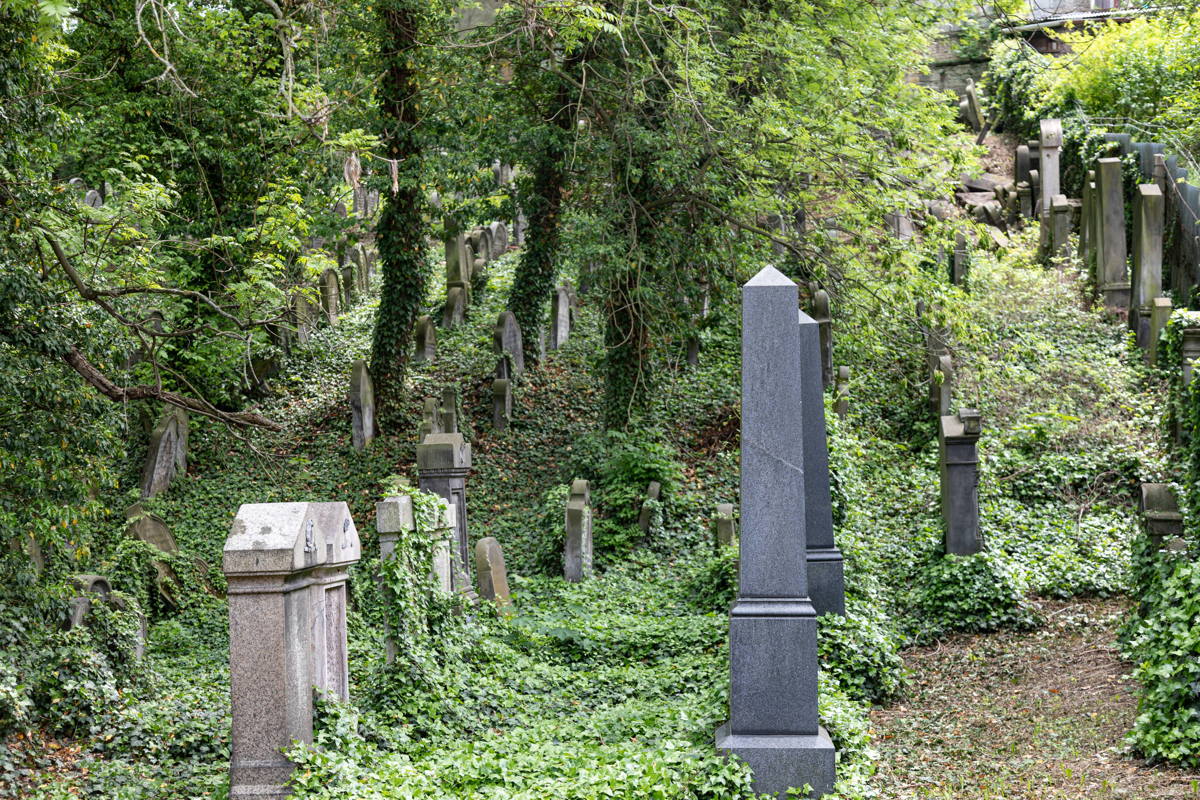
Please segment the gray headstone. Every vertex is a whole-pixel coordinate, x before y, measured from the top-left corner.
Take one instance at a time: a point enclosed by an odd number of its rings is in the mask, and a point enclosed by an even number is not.
[[[1156,184],[1139,185],[1135,199],[1134,218],[1134,250],[1131,283],[1132,293],[1129,320],[1139,346],[1146,347],[1150,337],[1150,302],[1162,293],[1163,234],[1164,220],[1164,197]]]
[[[446,328],[453,328],[465,322],[466,306],[466,293],[464,288],[460,286],[455,286],[448,289],[446,302],[443,312],[442,325]]]
[[[507,252],[508,242],[508,236],[506,227],[502,222],[496,221],[491,223],[489,227],[491,235],[492,250],[490,258],[495,259],[503,255]]]
[[[806,378],[824,373],[823,357],[819,350],[822,344],[817,322],[799,312],[801,359],[801,391],[802,405],[800,411],[804,462],[803,467],[808,586],[812,606],[818,614],[845,614],[845,586],[843,557],[834,540],[824,395],[822,382]]]
[[[1051,214],[1052,220],[1051,247],[1052,258],[1065,265],[1071,260],[1070,238],[1072,209],[1067,197],[1060,194],[1053,197]]]
[[[565,510],[564,577],[569,582],[579,582],[592,576],[593,566],[592,517],[590,503],[590,487],[587,480],[578,479],[572,482]]]
[[[486,227],[479,230],[479,245],[477,257],[482,258],[485,264],[489,262],[493,257],[494,246],[492,240],[491,228]]]
[[[1016,150],[1014,170],[1014,179],[1019,184],[1024,182],[1028,185],[1032,163],[1030,150],[1027,145],[1022,144],[1018,146]]]
[[[173,533],[163,520],[157,516],[146,511],[141,503],[137,503],[126,509],[127,526],[126,531],[131,538],[148,543],[160,551],[167,554],[175,554],[179,552],[179,548]]]
[[[431,318],[426,314],[417,319],[414,334],[415,344],[414,363],[431,363],[435,360],[437,343],[436,328]]]
[[[459,433],[458,397],[457,390],[453,387],[446,387],[442,390],[441,401],[438,411],[441,427],[440,433]]]
[[[1053,197],[1060,194],[1060,172],[1059,161],[1063,138],[1061,121],[1057,119],[1049,119],[1040,121],[1040,140],[1038,174],[1040,185],[1039,192],[1040,210],[1044,215],[1051,211]]]
[[[1174,490],[1169,484],[1142,483],[1139,500],[1139,509],[1143,531],[1155,549],[1161,549],[1166,541],[1183,535],[1183,516],[1180,511],[1178,500]]]
[[[507,430],[512,417],[512,388],[511,379],[499,377],[494,379],[492,384],[493,408],[493,427],[498,431]]]
[[[563,346],[569,338],[572,318],[572,301],[570,288],[563,285],[558,287],[552,299],[551,320],[551,332],[549,349],[556,350]]]
[[[955,378],[955,372],[952,357],[948,354],[943,354],[938,357],[936,369],[931,377],[937,387],[936,407],[939,416],[945,416],[950,414],[953,403],[953,393]]]
[[[360,559],[359,538],[346,503],[277,503],[240,506],[224,548],[223,565],[228,584],[230,655],[230,692],[232,708],[230,800],[285,799],[294,765],[282,754],[296,742],[312,742],[313,689],[340,701],[349,700],[346,621],[348,567]]]
[[[1027,182],[1022,182],[1017,185],[1018,203],[1019,214],[1022,219],[1034,219],[1034,208],[1031,185]]]
[[[320,288],[321,308],[327,322],[331,325],[336,325],[339,312],[339,302],[340,294],[339,277],[336,270],[329,268],[322,273],[320,280]]]
[[[715,521],[715,530],[716,534],[715,541],[718,551],[721,548],[735,545],[737,538],[735,511],[733,504],[723,503],[717,505]]]
[[[944,528],[944,549],[947,554],[968,555],[980,552],[983,548],[979,527],[977,442],[981,434],[980,413],[970,409],[961,409],[957,415],[940,417],[939,444],[941,482],[941,504]]]
[[[146,460],[143,469],[140,486],[142,498],[153,497],[166,489],[178,474],[186,472],[187,462],[188,418],[185,410],[172,406],[167,408],[152,432]]]
[[[92,208],[100,208],[103,204],[103,199],[100,193],[93,189],[89,189],[86,193],[83,200],[84,204]]]
[[[1146,347],[1146,363],[1153,367],[1157,361],[1158,342],[1173,311],[1171,298],[1165,297],[1156,297],[1151,301],[1149,336]]]
[[[442,433],[446,432],[443,427],[441,419],[441,412],[437,401],[433,398],[425,398],[422,422],[418,436],[418,444],[422,443],[429,434],[434,433]]]
[[[823,386],[827,387],[833,383],[833,347],[832,316],[830,308],[830,299],[828,293],[822,289],[818,289],[813,294],[811,319],[817,323],[819,333],[820,371]]]
[[[738,598],[730,612],[730,721],[716,732],[717,749],[737,754],[753,770],[753,791],[781,796],[790,788],[811,785],[814,798],[832,791],[835,780],[835,750],[827,733],[818,726],[816,616],[808,595],[803,429],[796,424],[797,411],[803,408],[803,383],[821,381],[817,369],[806,372],[797,317],[798,288],[777,270],[768,266],[743,287],[741,522]]]
[[[657,481],[651,481],[647,488],[645,500],[642,505],[639,514],[638,523],[639,527],[643,533],[647,533],[651,526],[653,514],[648,501],[659,501],[661,493],[661,484]]]
[[[1130,284],[1127,266],[1127,254],[1122,169],[1122,161],[1116,158],[1105,158],[1097,160],[1097,185],[1100,206],[1098,239],[1099,251],[1099,260],[1097,269],[1098,287],[1103,295],[1106,308],[1123,310],[1129,308]]]
[[[373,385],[366,362],[362,360],[354,361],[352,369],[349,398],[352,415],[352,444],[355,449],[361,451],[372,441],[375,435],[375,403]]]
[[[511,595],[507,579],[507,574],[502,549],[498,541],[493,537],[486,537],[477,542],[475,550],[478,595],[482,598],[493,601],[501,609],[511,606]]]
[[[493,342],[494,352],[502,356],[507,355],[511,363],[514,377],[518,377],[524,372],[524,359],[522,333],[515,316],[511,311],[505,311],[500,314],[493,331]]]
[[[466,482],[471,466],[471,448],[460,433],[430,433],[416,449],[418,476],[418,485],[421,490],[433,493],[445,499],[456,508],[456,526],[453,549],[455,590],[462,590],[470,584],[469,570],[470,558],[468,543]]]
[[[339,299],[341,308],[347,309],[355,302],[358,293],[357,284],[357,267],[348,256],[346,261],[341,266],[339,283],[341,291],[341,295]]]

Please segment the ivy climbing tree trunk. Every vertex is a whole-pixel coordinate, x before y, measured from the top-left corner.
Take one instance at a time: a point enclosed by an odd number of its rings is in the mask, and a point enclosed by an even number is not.
[[[431,267],[425,254],[423,209],[424,197],[421,187],[421,145],[418,135],[419,114],[418,103],[419,76],[416,58],[423,10],[421,0],[384,0],[376,7],[382,24],[381,56],[384,68],[378,91],[382,124],[381,139],[392,173],[375,231],[381,266],[382,283],[373,339],[371,367],[380,414],[390,414],[401,394],[410,356],[409,349],[414,327],[427,287]]]

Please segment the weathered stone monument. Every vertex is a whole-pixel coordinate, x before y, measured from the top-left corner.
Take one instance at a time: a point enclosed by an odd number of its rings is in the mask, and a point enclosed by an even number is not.
[[[322,273],[320,280],[320,295],[321,309],[329,325],[336,325],[339,312],[339,304],[340,292],[338,272],[330,267]]]
[[[347,569],[361,558],[359,538],[345,502],[250,504],[240,507],[224,547],[223,565],[228,584],[232,721],[229,800],[284,800],[290,793],[287,785],[294,766],[282,753],[296,742],[312,742],[313,689],[344,702],[349,698],[346,625]]]
[[[715,544],[718,551],[723,547],[733,546],[737,541],[737,532],[734,505],[729,503],[722,503],[717,505],[715,520]]]
[[[644,533],[648,533],[650,529],[653,519],[653,513],[652,502],[659,502],[661,493],[661,484],[657,481],[651,481],[648,485],[645,498],[639,512],[638,523],[640,530]]]
[[[941,506],[945,533],[944,549],[947,554],[968,555],[980,552],[983,548],[979,527],[977,442],[981,434],[981,420],[978,410],[960,409],[957,415],[948,415],[940,417],[939,446],[941,485]]]
[[[515,316],[511,311],[504,311],[499,316],[493,331],[493,341],[494,351],[499,355],[508,359],[513,371],[513,377],[518,377],[524,372],[524,357],[522,333]]]
[[[592,519],[590,503],[590,486],[587,480],[578,479],[572,482],[565,510],[564,577],[568,582],[579,582],[592,576],[593,567]]]
[[[564,285],[560,285],[552,299],[550,349],[557,350],[565,344],[570,333],[572,318],[572,304],[570,288]]]
[[[1133,264],[1131,280],[1132,293],[1129,317],[1129,325],[1134,331],[1137,344],[1145,349],[1150,337],[1151,301],[1162,293],[1163,232],[1164,214],[1163,194],[1155,184],[1139,185],[1134,209]]]
[[[822,383],[808,378],[824,372],[818,323],[800,312],[799,316],[801,371],[801,396],[800,419],[802,436],[805,527],[807,558],[807,582],[812,605],[818,615],[829,613],[845,614],[845,590],[843,557],[834,539],[825,407]]]
[[[1059,194],[1052,199],[1051,210],[1051,258],[1062,264],[1069,263],[1071,256],[1070,240],[1072,209],[1068,198],[1064,195]]]
[[[953,250],[951,268],[951,283],[960,286],[965,286],[968,276],[970,253],[967,240],[963,233],[959,232],[955,236],[955,246]]]
[[[422,444],[429,434],[436,433],[444,433],[441,420],[441,414],[437,402],[434,398],[425,398],[424,403],[422,422],[418,434],[418,444]]]
[[[1139,500],[1139,509],[1143,531],[1155,549],[1161,549],[1166,542],[1183,536],[1183,519],[1174,489],[1169,484],[1151,483],[1142,483]]]
[[[90,189],[85,193],[83,203],[90,208],[100,208],[103,204],[103,199],[101,193],[93,189]]]
[[[513,404],[512,382],[509,378],[497,377],[492,381],[492,391],[493,427],[498,431],[507,430],[511,421]]]
[[[353,365],[351,376],[349,398],[352,416],[352,445],[357,450],[362,451],[375,437],[375,403],[373,385],[366,362],[358,359]]]
[[[849,366],[842,366],[838,368],[838,376],[836,385],[835,404],[835,412],[839,418],[843,419],[847,418],[849,407],[850,379],[851,370]]]
[[[1130,285],[1127,267],[1127,254],[1122,176],[1122,161],[1117,158],[1102,158],[1097,161],[1097,191],[1099,196],[1097,281],[1106,307],[1113,310],[1123,310],[1129,308],[1130,294]]]
[[[797,318],[798,287],[777,270],[768,266],[743,287],[741,521],[738,597],[730,613],[730,721],[716,731],[717,749],[736,754],[753,769],[753,791],[783,797],[789,788],[811,785],[813,798],[831,792],[835,781],[835,750],[827,733],[818,725],[816,615],[809,598],[806,534],[807,524],[804,440],[803,426],[796,425],[796,412],[803,409],[803,384],[820,382],[820,372],[805,362]]]
[[[1173,312],[1173,307],[1171,299],[1167,297],[1156,297],[1151,301],[1150,310],[1150,322],[1146,347],[1146,363],[1153,367],[1157,361],[1158,344],[1162,333]]]
[[[476,571],[479,597],[492,601],[501,609],[511,606],[511,593],[508,585],[506,568],[502,549],[497,539],[493,537],[485,537],[478,542],[475,549]]]
[[[415,343],[414,362],[421,363],[428,363],[435,361],[437,344],[436,329],[431,318],[427,315],[423,315],[417,319],[414,335]]]
[[[149,544],[156,549],[167,554],[174,554],[179,552],[178,544],[171,530],[161,518],[145,510],[143,504],[139,502],[128,507],[125,512],[127,522],[126,533],[132,538]]]
[[[149,446],[140,484],[142,498],[153,497],[166,489],[178,474],[186,473],[187,465],[188,417],[186,410],[170,405],[165,411],[151,434]]]
[[[953,393],[955,378],[953,359],[949,354],[943,354],[937,358],[937,367],[931,376],[936,388],[936,396],[935,407],[940,417],[950,414],[953,402]]]
[[[465,322],[467,301],[466,296],[466,290],[460,286],[455,286],[448,289],[446,302],[443,310],[442,325],[446,328],[453,328]]]
[[[830,308],[830,299],[828,293],[822,289],[817,289],[813,294],[811,319],[817,324],[819,333],[819,353],[822,382],[823,387],[827,387],[833,382],[833,343],[832,316]]]
[[[498,258],[507,252],[508,244],[508,236],[507,229],[503,222],[495,221],[489,225],[491,235],[492,251],[489,258],[493,259]]]
[[[1062,125],[1060,119],[1047,119],[1040,122],[1039,161],[1038,167],[1040,210],[1039,218],[1045,219],[1052,210],[1054,197],[1060,194],[1060,153],[1063,142]]]
[[[455,562],[453,572],[454,590],[462,590],[470,585],[469,565],[470,559],[467,530],[466,480],[471,469],[471,445],[465,442],[461,433],[429,433],[416,448],[419,489],[441,496],[455,507],[456,526],[453,551]],[[461,581],[466,580],[465,587]]]

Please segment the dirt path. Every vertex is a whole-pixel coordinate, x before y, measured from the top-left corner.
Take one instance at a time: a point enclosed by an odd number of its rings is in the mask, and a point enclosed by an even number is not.
[[[1114,638],[1126,605],[1120,599],[1041,602],[1047,625],[1035,632],[953,637],[936,646],[906,651],[905,662],[912,675],[908,697],[898,705],[873,711],[872,722],[881,757],[876,783],[883,798],[953,798],[957,800],[1144,800],[1163,798],[1200,798],[1200,774],[1147,766],[1129,754],[1122,740],[1136,716],[1136,702],[1128,664],[1120,660]]]

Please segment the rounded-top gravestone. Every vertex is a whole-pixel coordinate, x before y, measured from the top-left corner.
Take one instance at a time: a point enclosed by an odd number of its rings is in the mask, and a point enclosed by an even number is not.
[[[500,314],[494,329],[493,338],[494,349],[497,354],[508,357],[511,363],[514,376],[518,376],[524,371],[523,340],[521,331],[514,314],[510,311],[505,311]]]

